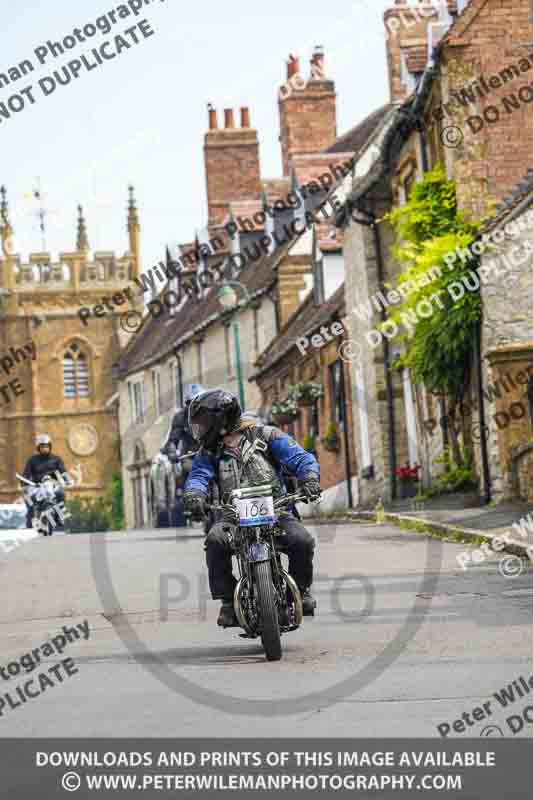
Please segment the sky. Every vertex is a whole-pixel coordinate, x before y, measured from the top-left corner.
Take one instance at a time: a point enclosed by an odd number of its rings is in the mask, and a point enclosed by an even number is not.
[[[383,13],[393,0],[355,0],[334,5],[318,0],[272,0],[262,4],[241,0],[222,3],[202,2],[184,4],[175,0],[151,0],[137,15],[118,20],[109,33],[99,33],[56,58],[48,53],[42,66],[33,52],[50,40],[55,42],[122,5],[114,0],[92,0],[87,2],[20,0],[2,20],[0,74],[29,58],[36,70],[0,90],[0,104],[30,85],[35,103],[26,98],[24,108],[7,120],[0,117],[0,182],[7,186],[16,250],[26,262],[29,253],[42,250],[37,201],[30,196],[39,178],[47,215],[46,244],[54,256],[75,249],[77,204],[83,205],[91,251],[113,250],[120,256],[127,250],[126,212],[129,183],[135,186],[140,217],[143,266],[145,270],[160,259],[168,242],[191,241],[207,221],[203,147],[209,101],[219,110],[219,126],[226,107],[250,106],[252,127],[258,128],[262,178],[274,178],[282,175],[277,92],[286,77],[286,62],[290,53],[300,56],[303,76],[308,75],[310,57],[316,44],[325,47],[325,75],[336,82],[338,134],[344,133],[389,99]],[[92,71],[82,68],[78,78],[45,97],[37,82],[71,60],[90,51],[145,18],[156,34],[145,39],[137,26],[138,43]],[[116,52],[113,43],[106,52]]]

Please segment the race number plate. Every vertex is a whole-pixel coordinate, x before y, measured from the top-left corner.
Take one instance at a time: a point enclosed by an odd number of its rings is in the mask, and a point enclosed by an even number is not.
[[[266,496],[264,497],[253,497],[235,500],[241,526],[256,526],[266,524],[273,524],[276,520],[274,509],[274,501],[272,496]]]

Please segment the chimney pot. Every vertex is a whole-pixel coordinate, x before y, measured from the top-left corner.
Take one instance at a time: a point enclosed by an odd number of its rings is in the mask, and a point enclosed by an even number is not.
[[[208,104],[209,122],[209,130],[216,130],[218,127],[217,112],[215,108],[210,104]]]
[[[287,79],[289,79],[294,75],[300,73],[300,62],[299,58],[294,56],[290,53],[289,60],[287,63]]]
[[[241,128],[250,128],[250,112],[248,107],[242,107],[241,110]]]
[[[311,68],[311,78],[317,80],[321,80],[325,78],[324,71],[324,48],[321,46],[316,46],[314,50],[313,55],[310,62]]]
[[[232,108],[228,109],[224,109],[225,118],[225,127],[226,129],[230,129],[235,127],[234,118],[234,112]]]

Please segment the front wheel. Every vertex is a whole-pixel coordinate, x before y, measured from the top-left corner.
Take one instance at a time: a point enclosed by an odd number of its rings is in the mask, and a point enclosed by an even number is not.
[[[256,592],[261,620],[261,639],[266,654],[267,660],[272,661],[280,660],[282,656],[281,641],[276,600],[276,594],[272,578],[271,565],[269,561],[255,563]]]
[[[53,536],[53,527],[51,522],[46,516],[40,524],[38,530],[40,530],[44,536]]]

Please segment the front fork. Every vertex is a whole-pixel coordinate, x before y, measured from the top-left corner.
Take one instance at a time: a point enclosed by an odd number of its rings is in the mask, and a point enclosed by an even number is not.
[[[256,542],[246,543],[249,548],[249,556],[247,560],[238,558],[240,577],[234,592],[234,608],[240,626],[251,636],[257,635],[248,624],[243,602],[244,588],[252,586],[252,564],[264,561],[270,561],[275,591],[287,607],[288,605],[288,597],[283,598],[281,594],[284,582],[293,598],[294,610],[294,618],[290,624],[290,631],[301,625],[303,618],[303,608],[301,594],[295,581],[282,567],[279,555],[275,549],[273,541],[269,542],[261,541],[258,532]]]

